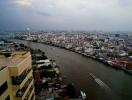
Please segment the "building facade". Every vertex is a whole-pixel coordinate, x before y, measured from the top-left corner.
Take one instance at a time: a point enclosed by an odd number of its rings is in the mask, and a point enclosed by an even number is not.
[[[0,56],[0,100],[35,100],[34,83],[32,67],[32,63],[31,56],[30,52],[12,52],[10,57],[8,57]]]

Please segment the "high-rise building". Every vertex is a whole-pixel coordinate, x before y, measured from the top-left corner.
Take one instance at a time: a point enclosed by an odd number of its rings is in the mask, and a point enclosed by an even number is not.
[[[31,56],[30,52],[25,52],[26,51],[22,52],[12,52],[11,55],[12,56],[6,57],[4,55],[0,55],[0,100],[35,100],[34,85],[34,81],[32,72],[32,63]]]

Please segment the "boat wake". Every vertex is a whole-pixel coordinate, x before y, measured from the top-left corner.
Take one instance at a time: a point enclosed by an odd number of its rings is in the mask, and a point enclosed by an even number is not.
[[[99,86],[110,92],[112,91],[109,86],[100,79],[93,74],[94,73],[89,73],[89,74],[95,81]]]

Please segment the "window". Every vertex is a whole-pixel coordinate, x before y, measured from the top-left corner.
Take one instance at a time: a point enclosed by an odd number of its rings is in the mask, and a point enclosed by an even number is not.
[[[10,97],[9,94],[5,100],[10,100]]]
[[[0,96],[7,90],[8,86],[7,85],[7,80],[5,83],[0,86]]]

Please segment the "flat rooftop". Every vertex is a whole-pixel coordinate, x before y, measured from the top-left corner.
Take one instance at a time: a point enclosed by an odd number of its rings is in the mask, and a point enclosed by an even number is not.
[[[28,56],[28,52],[24,51],[20,52],[11,52],[11,56],[9,57],[5,57],[4,55],[0,55],[0,67],[6,66],[11,67],[15,67],[21,62]]]

